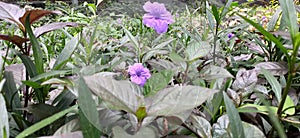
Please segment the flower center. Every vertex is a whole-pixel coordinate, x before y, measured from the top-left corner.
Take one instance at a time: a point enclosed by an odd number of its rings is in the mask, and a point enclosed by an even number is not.
[[[137,72],[136,70],[136,74],[139,78],[141,76],[142,72],[143,71],[139,70]]]

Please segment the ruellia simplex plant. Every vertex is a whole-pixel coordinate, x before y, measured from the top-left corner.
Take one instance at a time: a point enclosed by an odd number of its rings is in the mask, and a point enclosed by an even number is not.
[[[9,87],[15,85],[7,74],[0,84],[2,91],[0,95],[0,111],[5,114],[1,116],[0,133],[3,137],[16,137],[45,136],[54,137],[63,135],[67,137],[163,137],[183,135],[198,137],[272,137],[276,136],[283,137],[291,136],[291,127],[297,127],[297,101],[291,93],[298,76],[297,54],[299,45],[299,30],[296,10],[292,0],[280,1],[281,11],[276,12],[270,21],[267,29],[239,12],[235,12],[237,4],[229,0],[222,6],[216,6],[208,1],[204,5],[206,10],[199,15],[197,11],[184,13],[181,17],[176,17],[161,3],[148,1],[142,7],[146,13],[138,18],[129,18],[125,16],[111,15],[117,20],[106,20],[102,17],[85,28],[75,36],[70,36],[70,40],[64,47],[50,70],[41,67],[44,52],[39,49],[39,42],[29,24],[30,14],[24,24],[28,40],[25,44],[32,47],[33,57],[29,53],[26,59],[19,56],[28,71],[36,70],[36,74],[21,82],[23,86],[29,86],[33,94],[28,107],[16,106],[17,97],[24,97]],[[226,23],[228,17],[238,15],[240,25],[224,27],[222,23]],[[53,93],[52,89],[58,92],[58,97],[47,99],[47,95]],[[247,31],[248,23],[257,29],[253,32]],[[287,24],[276,30],[276,25],[280,18],[280,24]],[[24,110],[28,111],[27,117],[21,114]],[[39,99],[40,92],[46,92],[40,96],[45,99]],[[33,120],[28,119],[33,115]],[[4,37],[8,39],[11,35]],[[249,46],[239,46],[244,44]],[[286,30],[289,30],[288,36]]]

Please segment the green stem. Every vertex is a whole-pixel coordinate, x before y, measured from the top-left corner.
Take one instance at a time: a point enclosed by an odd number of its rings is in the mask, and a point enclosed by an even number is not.
[[[288,62],[288,68],[289,66],[288,75],[287,83],[282,96],[281,100],[279,104],[277,113],[278,117],[281,117],[283,107],[287,96],[292,83],[292,80],[295,74],[295,65],[297,58],[298,51],[299,47],[300,46],[294,43],[293,44],[294,46],[293,53],[292,53],[290,62]],[[291,40],[294,42],[295,42],[295,40]]]
[[[216,52],[215,54],[216,50],[216,47],[217,43],[216,42],[218,38],[218,31],[219,23],[216,23],[216,28],[214,37],[214,41],[213,45],[214,43],[213,48],[213,64],[215,64]]]

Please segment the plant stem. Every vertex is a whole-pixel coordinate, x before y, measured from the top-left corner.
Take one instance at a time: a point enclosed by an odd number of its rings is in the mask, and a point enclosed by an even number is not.
[[[218,38],[218,30],[219,24],[217,21],[216,26],[214,37],[214,40],[213,45],[214,43],[213,48],[213,64],[215,64],[216,52],[215,54],[216,50],[216,47],[217,43],[216,42]]]
[[[288,68],[289,66],[288,75],[287,83],[285,88],[280,102],[278,108],[277,114],[280,119],[281,116],[283,107],[287,96],[292,83],[292,80],[295,74],[294,72],[296,71],[295,69],[295,65],[297,58],[298,53],[299,45],[297,45],[293,40],[294,50],[293,48],[293,53],[292,53],[290,62],[288,62]]]

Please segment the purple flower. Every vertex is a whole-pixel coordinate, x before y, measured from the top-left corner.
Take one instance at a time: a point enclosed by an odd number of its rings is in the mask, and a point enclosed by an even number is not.
[[[143,25],[144,23],[147,27],[151,27],[159,34],[161,34],[167,32],[168,26],[168,24],[170,24],[174,22],[174,20],[170,12],[165,8],[164,4],[161,4],[156,2],[152,3],[148,1],[148,2],[145,3],[143,7],[146,12],[147,12],[143,17]]]
[[[265,16],[263,16],[262,19],[263,22],[267,22],[267,17]]]
[[[129,67],[128,71],[130,75],[130,78],[132,82],[138,84],[140,86],[144,86],[145,82],[146,84],[147,78],[148,80],[151,76],[150,71],[146,68],[143,67],[142,63],[135,63],[134,65],[130,66]]]
[[[235,35],[233,33],[229,33],[228,36],[229,40],[230,39]]]

